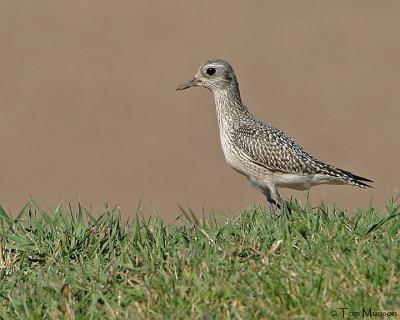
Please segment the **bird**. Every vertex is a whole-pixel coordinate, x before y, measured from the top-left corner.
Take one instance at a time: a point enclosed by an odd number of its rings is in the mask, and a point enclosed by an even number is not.
[[[298,190],[307,190],[316,185],[326,184],[339,185],[350,185],[364,188],[373,187],[367,183],[374,182],[367,178],[362,177],[319,160],[310,154],[285,133],[253,115],[242,102],[239,86],[233,67],[226,61],[222,59],[212,59],[201,65],[195,74],[194,78],[179,85],[177,91],[195,87],[203,87],[208,89],[213,93],[218,123],[221,145],[226,162],[235,170],[247,177],[252,185],[264,195],[269,206],[281,208],[284,203],[277,188],[286,188]]]

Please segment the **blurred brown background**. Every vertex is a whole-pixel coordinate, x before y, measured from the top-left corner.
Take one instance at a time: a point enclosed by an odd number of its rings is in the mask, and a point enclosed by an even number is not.
[[[44,207],[57,204],[63,197],[75,203],[80,199],[86,206],[101,207],[103,202],[120,206],[127,216],[133,214],[141,197],[147,214],[154,208],[169,221],[178,215],[177,203],[191,207],[197,212],[214,208],[236,213],[251,203],[263,203],[263,198],[239,175],[226,165],[220,147],[212,94],[203,89],[174,92],[179,83],[192,77],[200,64],[211,58],[225,58],[233,64],[240,82],[243,100],[251,111],[289,134],[315,156],[343,168],[375,180],[375,190],[365,190],[349,187],[324,186],[312,189],[311,198],[316,204],[322,199],[350,209],[368,205],[371,198],[381,208],[388,197],[393,196],[400,183],[399,157],[400,75],[400,2],[396,1],[201,1],[64,1],[58,0],[34,1],[2,0],[0,4],[0,146],[0,202],[14,213],[24,205],[30,193]],[[306,193],[285,191],[284,196],[294,195],[304,199]]]

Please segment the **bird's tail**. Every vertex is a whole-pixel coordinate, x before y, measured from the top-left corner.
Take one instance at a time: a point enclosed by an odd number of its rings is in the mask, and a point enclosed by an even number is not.
[[[370,182],[373,183],[373,181],[367,178],[366,178],[359,176],[356,175],[348,171],[342,169],[336,168],[342,175],[342,178],[347,182],[352,185],[354,185],[363,188],[373,188],[372,186],[366,183],[366,182]]]

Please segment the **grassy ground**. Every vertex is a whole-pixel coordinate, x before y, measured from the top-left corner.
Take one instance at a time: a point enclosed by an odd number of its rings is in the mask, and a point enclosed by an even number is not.
[[[295,202],[287,203],[292,212],[272,215],[258,208],[250,209],[237,217],[212,216],[206,219],[195,219],[188,213],[174,224],[166,224],[156,216],[148,220],[136,216],[132,222],[122,222],[116,210],[108,210],[98,219],[80,209],[75,212],[69,208],[58,207],[54,212],[41,212],[31,201],[16,219],[12,218],[0,208],[0,297],[0,318],[40,319],[96,319],[100,318],[201,319],[221,318],[226,319],[326,319],[361,318],[364,312],[396,312],[400,318],[400,207],[394,202],[388,203],[386,212],[379,213],[373,208],[358,211],[350,218],[338,209],[301,207]]]

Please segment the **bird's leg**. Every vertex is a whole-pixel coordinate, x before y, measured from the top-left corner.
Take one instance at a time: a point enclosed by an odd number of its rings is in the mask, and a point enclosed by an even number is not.
[[[276,200],[278,208],[282,208],[283,202],[283,201],[276,187],[272,189],[272,193]]]
[[[284,207],[284,203],[284,202],[278,191],[276,187],[271,188],[271,190],[272,195],[275,197],[277,203],[277,207],[280,209],[282,209],[286,208],[288,213],[291,214],[291,208],[287,206],[287,202]],[[284,212],[283,210],[281,211]]]
[[[265,187],[261,189],[262,192],[266,198],[268,206],[269,206],[271,212],[273,212],[275,211],[275,207],[279,209],[281,208],[281,206],[278,202],[274,200],[271,194],[271,190],[267,187]]]
[[[287,211],[290,215],[291,211],[290,207],[285,206],[287,205],[284,206],[284,202],[277,189],[275,185],[269,185],[270,192],[272,197],[274,197],[276,201],[276,207],[280,209],[282,209],[285,207],[287,208]],[[282,210],[282,211],[283,213],[284,211]]]

